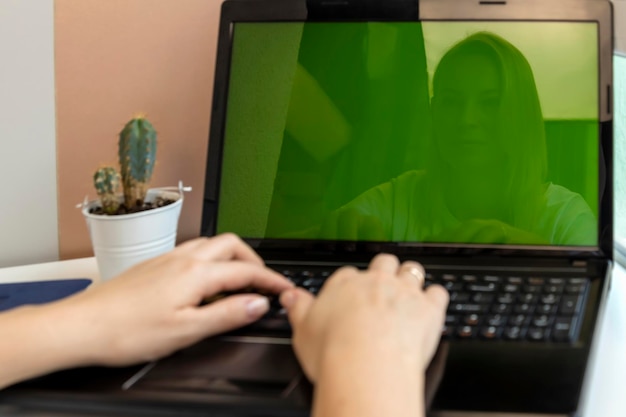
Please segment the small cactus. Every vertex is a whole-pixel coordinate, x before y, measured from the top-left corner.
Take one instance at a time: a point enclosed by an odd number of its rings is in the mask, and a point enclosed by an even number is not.
[[[120,204],[117,195],[120,183],[120,176],[114,167],[106,166],[98,169],[94,174],[93,179],[96,190],[101,202],[103,211],[108,214],[116,214]]]
[[[119,138],[119,160],[124,191],[124,198],[126,207],[130,209],[134,207],[143,205],[154,167],[156,154],[157,140],[157,135],[152,125],[143,115],[138,115],[128,122],[120,133]]]

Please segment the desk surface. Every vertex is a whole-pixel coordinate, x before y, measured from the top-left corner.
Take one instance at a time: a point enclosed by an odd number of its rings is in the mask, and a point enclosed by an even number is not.
[[[626,269],[616,264],[612,284],[604,316],[601,319],[595,353],[592,358],[591,365],[585,388],[582,410],[582,417],[626,417]],[[47,263],[0,269],[0,282],[22,282],[55,279],[78,278],[90,278],[95,281],[99,280],[99,276],[96,263],[94,258],[84,258],[75,260]]]

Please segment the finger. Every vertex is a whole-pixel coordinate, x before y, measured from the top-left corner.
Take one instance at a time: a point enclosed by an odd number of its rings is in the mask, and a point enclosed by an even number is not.
[[[199,316],[198,324],[205,337],[236,329],[256,321],[269,311],[269,300],[265,297],[260,295],[246,294],[239,294],[226,297],[210,304],[197,309]]]
[[[251,286],[255,288],[266,290],[274,293],[278,293],[287,289],[292,288],[294,284],[278,273],[266,267],[242,261],[229,261],[227,262],[210,262],[207,266],[207,273],[210,269],[210,278],[205,280],[206,283],[203,289],[203,296],[206,297],[224,291],[233,291],[243,289]]]
[[[419,288],[423,287],[424,282],[425,278],[425,271],[423,267],[420,263],[412,261],[404,261],[400,266],[398,270],[398,277],[401,279],[405,279],[409,281],[418,284]]]
[[[369,265],[369,270],[374,270],[387,272],[391,274],[396,275],[399,265],[399,261],[397,257],[393,255],[389,254],[377,254],[372,260]]]
[[[300,288],[295,288],[283,292],[280,297],[280,302],[287,311],[289,320],[295,332],[300,327],[308,313],[309,310],[313,304],[315,299],[308,291]]]
[[[210,238],[203,238],[195,239],[187,244],[180,246],[181,250],[197,259],[218,261],[229,260],[238,260],[255,263],[262,266],[264,263],[261,257],[255,253],[253,249],[237,236],[231,233],[226,233]]]
[[[433,284],[428,287],[425,291],[425,295],[439,308],[442,313],[444,313],[447,307],[449,300],[449,294],[445,288],[437,284]]]

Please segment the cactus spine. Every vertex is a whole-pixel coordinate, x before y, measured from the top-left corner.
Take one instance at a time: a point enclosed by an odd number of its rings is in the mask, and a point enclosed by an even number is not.
[[[120,176],[114,167],[106,166],[98,169],[94,174],[93,179],[96,190],[101,202],[103,211],[108,214],[116,214],[120,204],[117,195],[120,183]]]
[[[144,116],[140,115],[135,117],[126,124],[119,136],[119,160],[124,191],[125,204],[127,208],[143,205],[151,178],[155,163],[157,134],[152,125]]]

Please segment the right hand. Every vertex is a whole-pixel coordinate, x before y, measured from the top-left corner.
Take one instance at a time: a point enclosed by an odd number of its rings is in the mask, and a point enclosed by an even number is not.
[[[311,381],[317,381],[326,356],[344,355],[351,360],[361,361],[365,365],[371,361],[385,361],[385,365],[413,368],[415,372],[423,374],[433,355],[440,339],[448,298],[448,292],[441,286],[432,285],[423,291],[424,269],[417,262],[406,262],[401,265],[395,256],[382,254],[373,258],[368,270],[360,271],[352,267],[341,268],[327,280],[317,299],[301,288],[283,291],[280,300],[287,311],[293,330],[293,347],[305,372]]]

